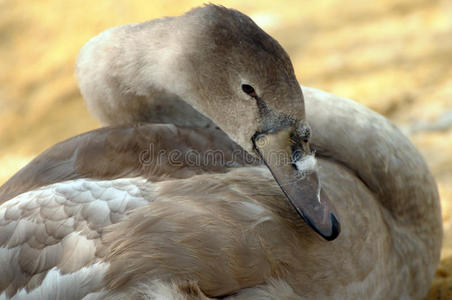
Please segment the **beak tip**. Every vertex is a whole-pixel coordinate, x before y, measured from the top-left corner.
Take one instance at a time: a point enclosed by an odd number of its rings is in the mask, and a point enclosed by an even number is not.
[[[304,216],[303,217],[310,227],[314,229],[317,233],[327,241],[332,241],[338,237],[340,233],[341,229],[340,223],[334,213],[330,212],[330,223],[331,221],[330,230],[327,232],[317,227],[308,217]]]
[[[327,241],[331,241],[335,239],[339,236],[341,230],[339,221],[338,220],[334,213],[332,213],[330,214],[331,226],[331,234],[328,236],[323,236]]]

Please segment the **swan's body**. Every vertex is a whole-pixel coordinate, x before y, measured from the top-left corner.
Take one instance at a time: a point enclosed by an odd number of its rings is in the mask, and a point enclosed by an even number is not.
[[[119,82],[104,82],[107,61],[98,59],[100,69],[92,74],[82,54],[78,74],[82,91],[92,110],[106,123],[156,120],[152,114],[135,114],[152,110],[172,99],[168,107],[179,107],[181,97],[196,108],[185,119],[178,109],[170,111],[158,121],[172,122],[178,125],[162,124],[125,125],[96,130],[58,144],[43,153],[0,188],[0,299],[103,299],[204,299],[222,297],[229,299],[419,299],[426,295],[438,260],[441,241],[441,222],[438,197],[434,181],[423,160],[408,140],[384,118],[351,101],[309,88],[303,88],[306,116],[312,128],[310,147],[316,151],[315,166],[307,169],[317,174],[321,183],[320,201],[325,194],[334,205],[334,213],[339,217],[341,232],[334,241],[325,241],[301,219],[286,199],[293,195],[275,181],[275,165],[267,160],[265,146],[256,145],[272,172],[258,160],[251,156],[196,110],[208,116],[247,151],[253,153],[248,132],[255,132],[245,122],[251,122],[253,113],[244,112],[243,118],[214,112],[213,102],[206,106],[195,99],[194,84],[171,81],[166,69],[153,83],[153,89],[118,93],[114,88],[140,87],[136,73],[111,75]],[[99,56],[117,51],[110,49],[112,31],[88,44],[84,51],[105,45]],[[273,126],[281,119],[261,115],[260,129]],[[283,95],[297,95],[297,88],[290,83],[287,87],[272,86]],[[140,26],[149,26],[149,31],[158,30],[160,22],[131,27],[137,36],[146,33]],[[328,232],[328,223],[314,219],[313,228],[323,235]],[[197,13],[204,11],[229,15],[227,9],[208,6]],[[284,103],[270,104],[268,111],[286,110]],[[285,78],[272,77],[275,83],[292,79],[287,73]],[[121,34],[112,36],[135,48]],[[159,68],[174,66],[163,58]],[[303,120],[305,107],[299,115],[293,114],[297,120]],[[219,89],[219,96],[228,95],[227,88]],[[301,185],[313,183],[308,178],[300,181]],[[139,108],[127,107],[129,101],[137,104]],[[175,94],[169,92],[167,87],[175,87]],[[303,169],[303,159],[296,162]],[[99,98],[103,89],[107,96]],[[139,69],[152,78],[156,76]],[[227,105],[226,112],[235,110]],[[266,134],[273,138],[273,130]]]

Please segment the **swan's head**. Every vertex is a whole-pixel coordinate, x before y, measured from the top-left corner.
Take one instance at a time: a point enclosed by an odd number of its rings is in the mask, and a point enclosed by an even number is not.
[[[178,43],[174,58],[177,63],[173,66],[180,81],[174,87],[182,89],[176,92],[198,110],[210,118],[232,138],[250,153],[255,154],[252,137],[257,133],[290,126],[302,126],[305,122],[305,116],[303,95],[294,73],[289,57],[280,44],[261,29],[247,16],[237,11],[213,5],[209,5],[193,10],[182,16],[173,20],[174,28],[182,28],[176,34]]]
[[[115,37],[115,32],[107,32],[104,37],[109,47],[103,46],[104,52],[116,53],[112,61],[106,63],[99,59],[95,63],[115,66],[104,75],[112,77],[110,89],[125,86],[116,94],[126,95],[132,93],[150,98],[154,95],[169,94],[175,95],[209,118],[248,152],[263,159],[289,200],[306,222],[326,239],[333,239],[339,234],[339,224],[327,197],[322,190],[317,174],[316,160],[309,146],[311,132],[305,117],[304,98],[289,57],[279,43],[263,31],[247,16],[237,11],[214,5],[209,5],[193,10],[179,17],[163,19],[117,29],[119,37]],[[85,80],[83,71],[80,67],[79,82],[85,98],[93,81]],[[98,43],[95,39],[84,47],[93,48]],[[79,65],[89,64],[83,62],[83,49]]]

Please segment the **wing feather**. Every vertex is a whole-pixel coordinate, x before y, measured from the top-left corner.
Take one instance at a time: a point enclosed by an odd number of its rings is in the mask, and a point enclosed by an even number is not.
[[[206,172],[225,173],[232,167],[260,164],[257,160],[248,154],[226,136],[221,130],[213,128],[203,128],[177,127],[171,124],[140,124],[101,128],[69,139],[55,145],[44,152],[17,173],[0,188],[0,203],[12,198],[22,193],[44,186],[59,182],[84,178],[100,179],[104,180],[140,176],[155,182],[172,178],[188,178],[194,175]],[[83,192],[85,188],[81,186],[62,187],[61,193],[68,193],[68,188],[75,194]],[[197,165],[193,165],[185,159],[187,153],[199,155],[196,158]],[[99,192],[104,190],[93,190],[95,199],[100,197]],[[90,199],[80,193],[79,199]],[[219,158],[213,160],[215,154],[221,154]],[[179,155],[170,157],[175,150]]]
[[[0,275],[0,298],[23,295],[28,296],[41,294],[51,298],[57,293],[63,288],[68,293],[67,280],[84,277],[87,269],[101,262],[105,253],[101,237],[106,227],[123,219],[128,211],[146,204],[155,196],[154,186],[142,178],[129,178],[105,181],[78,179],[49,185],[19,195],[3,203],[0,207]],[[83,275],[65,276],[82,271]],[[57,281],[50,285],[50,276]],[[102,268],[107,268],[108,264],[104,263]],[[100,288],[96,284],[96,289],[90,292],[94,292]],[[89,271],[90,276],[98,276]]]

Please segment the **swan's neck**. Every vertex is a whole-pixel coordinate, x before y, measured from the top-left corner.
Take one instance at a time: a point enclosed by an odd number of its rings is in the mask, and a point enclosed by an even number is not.
[[[435,182],[423,158],[405,136],[385,118],[352,101],[310,88],[303,88],[306,102],[307,117],[313,129],[312,145],[318,156],[341,164],[350,170],[374,193],[391,236],[401,262],[412,257],[406,254],[423,248],[423,257],[415,261],[406,262],[412,264],[427,264],[426,261],[438,261],[441,241],[441,217],[437,191]],[[426,273],[427,277],[433,274],[435,264],[431,264],[431,269]]]
[[[186,46],[182,39],[185,35],[179,31],[172,31],[173,17],[146,23],[120,26],[106,31],[90,40],[82,49],[78,58],[76,73],[81,91],[90,112],[102,123],[106,125],[113,125],[129,123],[148,122],[171,123],[182,126],[194,126],[205,127],[214,126],[213,122],[195,109],[188,103],[193,97],[189,87],[187,73],[184,68],[181,58]],[[164,43],[152,40],[165,35]]]

